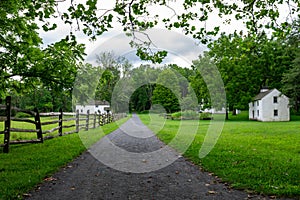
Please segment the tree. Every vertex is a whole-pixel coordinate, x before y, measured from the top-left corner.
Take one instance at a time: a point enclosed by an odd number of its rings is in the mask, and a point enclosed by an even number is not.
[[[165,108],[168,113],[171,113],[180,110],[179,100],[181,99],[179,83],[178,79],[175,73],[170,69],[164,69],[160,75],[158,77],[156,86],[153,92],[152,101],[153,104],[157,104],[161,105]]]
[[[159,75],[162,71],[162,69],[160,68],[156,68],[152,67],[149,65],[140,65],[139,67],[135,68],[134,68],[129,72],[129,76],[133,83],[133,87],[135,91],[133,93],[130,98],[130,105],[132,110],[139,111],[149,110],[151,108],[152,104],[152,98],[153,92],[156,86],[156,79],[157,81]]]
[[[98,55],[97,56],[97,61],[101,70],[103,71],[100,78],[96,92],[95,98],[99,100],[105,100],[109,102],[111,102],[112,95],[114,88],[116,84],[120,79],[121,78],[125,78],[128,76],[129,72],[132,67],[132,65],[128,60],[123,57],[116,56],[113,52],[103,52]]]
[[[300,52],[298,49],[297,55],[295,59],[292,63],[292,68],[291,68],[285,73],[284,74],[282,79],[283,87],[283,91],[290,99],[290,103],[294,108],[297,111],[295,112],[299,112],[300,106],[299,107],[300,101]]]
[[[97,88],[95,98],[99,100],[104,100],[110,102],[111,102],[111,98],[114,87],[120,77],[113,74],[113,72],[108,69],[106,69],[102,74]]]
[[[287,53],[293,60],[291,63],[291,68],[286,72],[284,74],[281,82],[283,85],[282,89],[285,94],[289,97],[290,97],[290,103],[294,108],[296,112],[299,112],[300,108],[300,89],[299,85],[300,71],[300,57],[299,59],[300,53],[299,49],[300,43],[300,32],[299,34],[300,26],[300,20],[299,18],[293,22],[292,25],[291,34],[288,35],[286,39],[287,47]]]
[[[281,80],[284,72],[289,69],[291,59],[286,50],[287,44],[280,39],[272,37],[273,38],[268,38],[266,34],[263,33],[258,35],[243,35],[236,33],[230,35],[222,35],[220,38],[210,45],[210,50],[209,52],[220,72],[224,82],[228,104],[230,109],[234,111],[237,109],[247,109],[252,97],[256,95],[261,87],[268,86],[271,88],[276,88],[280,89],[282,85]]]
[[[181,110],[186,111],[186,110],[199,111],[198,109],[199,109],[197,98],[195,93],[191,85],[191,83],[188,88],[188,92],[182,99],[180,103],[181,107]]]
[[[56,2],[52,0],[50,1],[21,1],[9,0],[0,2],[0,9],[1,13],[0,20],[0,60],[1,64],[0,71],[0,80],[1,96],[7,95],[10,91],[14,89],[19,92],[28,86],[34,89],[35,82],[42,82],[46,85],[50,85],[56,91],[58,85],[60,91],[63,87],[68,89],[72,80],[69,81],[68,77],[73,78],[72,74],[76,73],[76,62],[81,59],[84,54],[84,46],[77,44],[74,35],[68,36],[64,39],[43,49],[41,48],[42,40],[39,35],[38,30],[42,29],[48,31],[55,29],[56,25],[49,22],[52,15],[54,15]]]
[[[26,49],[33,51],[38,48],[42,41],[37,31],[41,29],[45,31],[50,31],[57,28],[57,24],[51,22],[51,18],[56,18],[60,17],[64,22],[72,27],[70,30],[80,30],[93,39],[114,27],[112,23],[119,23],[127,34],[133,38],[131,45],[137,48],[137,55],[144,59],[148,59],[154,62],[161,62],[166,55],[165,51],[153,51],[151,48],[151,38],[143,40],[138,36],[138,32],[144,34],[144,30],[163,24],[169,29],[182,29],[185,34],[190,35],[204,43],[211,41],[210,36],[214,36],[221,31],[219,26],[214,27],[206,26],[207,20],[214,16],[211,15],[213,9],[218,11],[219,16],[223,23],[229,24],[233,15],[236,20],[243,20],[250,33],[258,33],[263,29],[272,29],[276,36],[287,35],[290,31],[291,24],[284,22],[278,20],[283,17],[279,10],[282,5],[288,7],[289,11],[285,17],[289,20],[293,20],[299,14],[300,4],[298,0],[293,0],[285,1],[279,0],[267,1],[251,0],[225,1],[217,0],[193,1],[189,0],[181,2],[172,3],[164,0],[134,1],[130,0],[118,1],[113,2],[113,6],[106,9],[102,7],[103,3],[96,0],[88,0],[84,2],[77,0],[73,0],[68,4],[66,0],[57,0],[25,1],[7,0],[0,3],[1,17],[0,16],[1,26],[1,42],[0,46],[6,50],[2,51],[4,57],[14,59],[23,55],[27,54]],[[167,9],[171,12],[170,16],[160,16],[161,12],[156,12],[151,9],[154,5]],[[175,4],[177,9],[173,8]],[[175,10],[177,10],[184,10],[181,12]],[[63,4],[63,8],[59,7]]]
[[[223,23],[230,24],[228,17],[234,16],[235,20],[243,20],[246,26],[251,32],[258,33],[260,29],[271,29],[275,31],[279,34],[287,30],[287,24],[278,20],[282,16],[279,9],[281,5],[287,6],[290,10],[286,17],[291,20],[300,11],[300,4],[298,0],[283,1],[281,0],[266,1],[252,0],[225,1],[218,0],[206,1],[196,1],[188,0],[181,2],[172,3],[164,0],[136,1],[129,0],[119,1],[115,1],[113,8],[100,10],[96,0],[88,0],[85,5],[81,3],[74,3],[70,5],[69,12],[64,12],[63,19],[70,23],[74,23],[78,20],[83,23],[83,31],[88,35],[94,38],[113,27],[114,19],[121,24],[125,32],[129,32],[133,39],[139,39],[136,33],[141,32],[146,29],[154,27],[160,22],[164,23],[166,28],[170,29],[175,28],[183,29],[184,34],[189,34],[205,43],[209,40],[207,36],[216,35],[220,30],[219,26],[210,28],[205,26],[205,22],[212,17],[217,17],[210,14],[213,9],[218,11],[218,14]],[[160,17],[161,13],[150,10],[154,6],[166,7],[172,13],[167,17]],[[137,52],[143,59],[148,56],[147,52],[143,51]],[[139,50],[145,50],[139,45],[144,43],[137,40],[134,44],[141,48]],[[171,7],[176,4],[176,9]],[[79,26],[80,22],[75,24]],[[184,10],[181,12],[176,10]],[[160,54],[157,54],[159,59]]]
[[[251,64],[250,57],[251,52],[251,48],[253,48],[254,44],[251,40],[243,39],[241,35],[234,34],[233,36],[229,36],[223,35],[218,40],[214,42],[209,53],[212,58],[214,58],[215,65],[217,66],[221,74],[224,84],[226,92],[227,103],[230,110],[241,109],[245,109],[252,97],[254,93],[252,90],[260,86],[256,87],[258,74]]]
[[[95,93],[99,81],[99,77],[101,77],[103,70],[90,64],[86,63],[79,63],[79,65],[76,77],[73,88],[72,97],[73,105],[77,104],[84,105],[89,102],[95,99],[96,94]]]
[[[195,72],[191,69],[187,68],[183,68],[179,66],[176,64],[170,64],[172,65],[168,65],[167,67],[172,69],[177,72],[177,75],[180,87],[181,95],[182,97],[186,97],[187,96],[189,92],[188,87],[189,89],[189,80],[192,75],[194,75]]]
[[[196,72],[196,75],[191,77],[191,86],[194,90],[196,94],[198,101],[200,105],[200,109],[213,108],[217,110],[221,110],[222,108],[226,108],[226,94],[225,94],[223,82],[219,73],[218,69],[215,65],[214,61],[208,52],[204,52],[204,55],[200,55],[198,60],[193,61],[193,68]]]

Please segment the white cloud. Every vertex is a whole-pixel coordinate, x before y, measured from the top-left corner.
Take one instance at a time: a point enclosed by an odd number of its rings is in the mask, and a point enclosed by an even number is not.
[[[205,46],[201,46],[196,43],[196,41],[182,34],[172,31],[161,29],[151,29],[146,32],[155,46],[154,48],[160,50],[165,50],[169,52],[166,58],[163,63],[179,63],[185,67],[189,66],[193,60],[197,59],[198,57],[206,48]],[[146,62],[141,62],[139,58],[135,54],[135,49],[131,48],[129,44],[131,38],[127,36],[121,31],[113,37],[109,37],[103,38],[98,42],[94,44],[94,50],[89,53],[87,57],[87,62],[95,64],[96,57],[95,55],[101,52],[106,52],[113,51],[116,55],[125,57],[131,61],[138,65]]]

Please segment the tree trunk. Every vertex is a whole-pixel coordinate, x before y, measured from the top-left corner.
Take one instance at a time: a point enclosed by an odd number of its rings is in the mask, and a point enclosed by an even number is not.
[[[236,110],[237,109],[233,108],[232,115],[236,115],[237,113],[236,114]]]
[[[226,108],[226,120],[229,120],[228,108]]]
[[[299,103],[298,99],[299,100],[298,98],[294,98],[296,99],[295,102],[295,109],[298,114],[299,110],[299,106],[298,101]]]

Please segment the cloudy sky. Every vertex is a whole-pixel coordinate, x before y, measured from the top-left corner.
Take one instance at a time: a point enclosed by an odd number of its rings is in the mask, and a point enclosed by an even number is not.
[[[164,28],[163,24],[159,24],[156,29],[148,31],[148,33],[156,48],[162,50],[166,50],[169,52],[168,56],[164,61],[164,63],[176,63],[184,67],[190,66],[192,60],[194,60],[207,48],[197,41],[182,34],[180,30],[176,30],[168,31]],[[86,44],[86,54],[87,52],[86,61],[91,63],[95,63],[95,55],[100,53],[102,51],[112,51],[117,55],[124,56],[136,65],[143,63],[135,54],[135,50],[129,47],[130,38],[125,35],[119,24],[115,24],[113,29],[110,30],[97,38],[97,41],[90,42],[88,37],[78,31],[75,33],[78,38],[78,42]],[[229,33],[231,33],[235,30],[245,30],[245,26],[242,21],[233,20],[232,15],[222,19],[218,17],[217,12],[212,11],[210,14],[209,20],[205,23],[199,25],[200,26],[204,26],[208,29],[212,29],[216,26],[220,26],[222,31]],[[60,19],[53,19],[53,22],[57,23],[59,28],[53,31],[47,33],[41,32],[42,37],[45,45],[58,41],[65,37],[66,33],[73,31],[69,26],[62,23]],[[180,0],[176,1],[169,1],[169,5],[172,9],[161,6],[153,5],[148,8],[152,15],[159,14],[161,18],[172,17],[174,14],[173,8],[178,13],[183,12]],[[99,7],[104,10],[107,9],[112,8],[114,1],[100,0]],[[61,11],[69,7],[69,1],[58,4]],[[231,19],[231,25],[221,23],[227,19]],[[139,37],[143,37],[141,34]]]

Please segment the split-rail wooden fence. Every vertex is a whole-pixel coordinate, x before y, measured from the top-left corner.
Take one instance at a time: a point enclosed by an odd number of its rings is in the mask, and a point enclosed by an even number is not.
[[[5,111],[5,115],[1,116],[0,114],[0,122],[4,122],[4,129],[2,132],[0,129],[0,135],[4,133],[4,143],[0,144],[3,148],[4,153],[9,153],[9,146],[14,144],[35,143],[43,143],[44,140],[51,139],[56,137],[74,133],[78,133],[82,129],[87,131],[91,128],[96,128],[120,119],[127,116],[125,113],[112,114],[110,113],[89,113],[89,110],[86,115],[78,112],[80,111],[72,112],[63,112],[61,108],[59,112],[39,113],[38,109],[35,108],[34,111],[21,109],[16,107],[12,107],[11,100],[11,96],[6,97],[5,105],[0,105],[0,111]],[[11,132],[26,133],[36,133],[36,139],[24,140],[11,140]],[[36,129],[28,129],[18,128],[12,127],[12,121],[20,122],[25,123],[29,123],[34,125]],[[27,118],[18,118],[12,116],[12,111],[25,113],[30,117]],[[43,126],[57,124],[57,126],[49,130],[43,130]],[[46,121],[42,122],[40,117],[49,117],[52,121]],[[56,131],[59,133],[56,135],[48,135],[54,132]],[[64,132],[64,129],[68,129],[69,130]],[[74,123],[70,123],[71,120]]]

